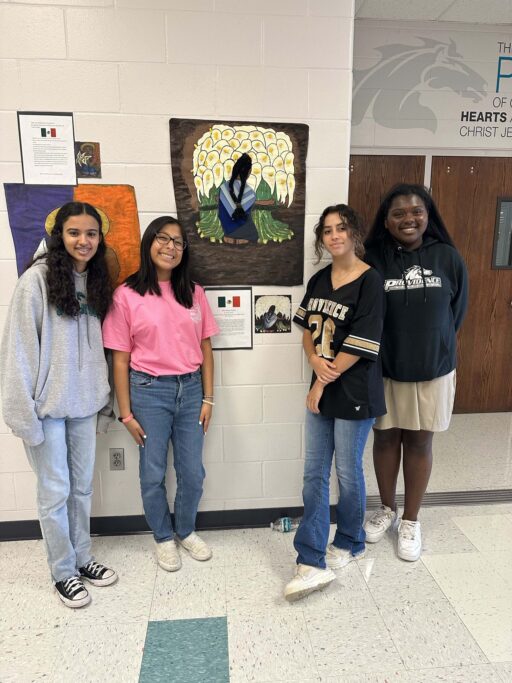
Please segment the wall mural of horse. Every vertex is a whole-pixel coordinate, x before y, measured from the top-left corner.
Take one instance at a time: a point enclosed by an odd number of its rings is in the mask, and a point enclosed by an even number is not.
[[[444,42],[418,36],[419,45],[392,44],[379,46],[374,49],[382,55],[377,64],[366,70],[354,70],[352,125],[359,125],[369,110],[376,123],[386,128],[423,128],[434,133],[437,128],[437,117],[433,109],[420,101],[430,90],[434,91],[448,88],[464,99],[469,99],[476,103],[482,100],[486,92],[487,80],[465,64],[462,56],[457,51],[454,41]]]

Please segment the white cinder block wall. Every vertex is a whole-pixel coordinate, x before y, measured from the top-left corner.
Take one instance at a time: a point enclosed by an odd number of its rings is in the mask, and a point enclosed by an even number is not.
[[[312,227],[325,205],[347,199],[352,74],[353,0],[260,0],[256,3],[232,0],[22,0],[0,2],[0,182],[22,182],[16,110],[74,111],[75,139],[100,141],[104,183],[127,183],[135,186],[142,231],[155,216],[176,212],[171,176],[168,123],[170,116],[300,122],[310,125],[310,140],[307,164],[305,279],[313,273]],[[205,460],[207,475],[201,510],[256,508],[301,504],[304,399],[309,375],[302,358],[299,334],[295,329],[291,335],[255,337],[254,351],[216,352],[215,417],[206,441]],[[93,515],[98,516],[141,514],[136,449],[119,424],[98,440]],[[0,420],[0,521],[35,519],[35,481],[20,443]],[[3,190],[0,194],[0,327],[2,327],[17,276]],[[126,471],[111,473],[108,467],[108,447],[125,447]],[[292,292],[294,306],[299,303],[304,288],[254,287],[254,293]]]

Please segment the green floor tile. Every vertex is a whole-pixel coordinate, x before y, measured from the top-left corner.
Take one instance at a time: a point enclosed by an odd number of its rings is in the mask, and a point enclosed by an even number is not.
[[[163,681],[170,683],[229,683],[229,671],[227,625],[226,617],[213,618],[149,622],[147,632],[140,674],[139,683],[152,683]]]

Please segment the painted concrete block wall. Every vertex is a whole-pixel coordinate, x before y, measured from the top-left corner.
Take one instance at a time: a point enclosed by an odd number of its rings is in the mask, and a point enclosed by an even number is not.
[[[136,191],[142,231],[155,216],[176,212],[171,176],[168,123],[170,116],[301,122],[310,125],[310,143],[307,163],[305,279],[314,272],[311,231],[324,206],[347,198],[352,74],[353,0],[261,0],[257,4],[226,0],[73,0],[0,2],[0,182],[22,182],[16,110],[74,111],[75,139],[100,141],[104,183],[132,183]],[[303,461],[303,413],[309,372],[302,358],[299,331],[287,336],[255,336],[254,351],[215,352],[215,416],[205,443],[206,481],[201,510],[256,508],[300,504]],[[116,423],[108,435],[98,437],[93,512],[95,516],[141,514],[136,451],[125,429]],[[35,480],[26,460],[21,442],[11,435],[0,417],[0,521],[35,518]],[[17,277],[3,190],[0,194],[0,329]],[[109,472],[108,447],[125,447],[126,471]],[[304,287],[289,288],[255,287],[254,294],[291,292],[294,306],[300,302]],[[171,471],[168,485],[172,497],[174,486]]]

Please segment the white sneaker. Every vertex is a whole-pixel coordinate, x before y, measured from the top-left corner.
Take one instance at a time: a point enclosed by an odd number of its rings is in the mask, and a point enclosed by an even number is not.
[[[326,550],[326,564],[331,569],[339,569],[344,567],[352,561],[361,559],[365,556],[365,552],[364,548],[360,553],[353,555],[351,551],[347,549],[342,549],[338,548],[331,543]]]
[[[366,535],[366,541],[373,543],[379,542],[389,528],[396,526],[397,516],[397,512],[388,507],[383,505],[364,523],[364,528]]]
[[[156,543],[156,548],[158,565],[164,570],[172,572],[179,570],[181,567],[181,559],[174,539],[173,539],[159,543]]]
[[[190,534],[184,539],[178,539],[178,543],[190,554],[193,559],[200,561],[208,561],[212,556],[212,551],[206,543],[194,532]]]
[[[398,557],[407,561],[417,561],[421,554],[422,545],[421,536],[420,522],[401,519],[398,531]]]
[[[329,568],[323,569],[302,564],[298,564],[295,577],[285,586],[284,593],[284,597],[289,601],[294,601],[302,598],[310,593],[323,588],[336,579],[336,575]]]

